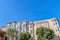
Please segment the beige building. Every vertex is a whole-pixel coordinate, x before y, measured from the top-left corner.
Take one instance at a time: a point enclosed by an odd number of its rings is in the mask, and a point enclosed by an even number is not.
[[[58,37],[60,35],[58,34],[59,32],[58,28],[59,30],[59,25],[57,19],[58,18],[53,18],[51,19],[39,21],[37,21],[29,23],[29,32],[35,40],[37,40],[36,30],[37,28],[43,26],[41,27],[46,27],[51,29],[54,30],[56,36],[55,36],[54,40],[58,40],[59,39],[60,40]]]
[[[20,32],[29,32],[30,33],[32,37],[31,40],[37,40],[36,29],[42,26],[42,27],[46,27],[51,29],[54,30],[55,34],[55,36],[54,40],[60,40],[59,33],[59,29],[60,29],[57,18],[51,18],[53,19],[44,20],[32,22],[25,21],[21,22],[12,22],[8,23],[5,27],[1,28],[1,29],[6,31],[8,28],[15,28]]]

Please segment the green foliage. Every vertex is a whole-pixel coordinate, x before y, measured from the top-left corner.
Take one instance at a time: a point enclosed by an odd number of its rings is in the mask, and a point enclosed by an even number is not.
[[[28,40],[32,37],[31,36],[28,32],[23,32],[21,33],[20,34],[20,40]]]
[[[16,35],[18,31],[16,29],[10,28],[9,28],[6,33],[6,36],[11,37]]]
[[[38,28],[37,28],[36,32],[38,39],[39,40],[53,40],[54,36],[54,31],[48,28],[42,27]]]

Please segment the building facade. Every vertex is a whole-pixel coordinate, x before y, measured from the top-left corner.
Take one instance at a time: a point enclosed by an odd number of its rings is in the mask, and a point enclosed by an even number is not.
[[[23,32],[29,32],[30,33],[32,37],[31,36],[31,40],[37,40],[36,29],[40,27],[46,27],[51,29],[54,30],[55,35],[54,40],[60,40],[59,33],[60,27],[59,26],[58,19],[56,18],[51,18],[53,19],[44,20],[32,22],[27,21],[19,22],[11,22],[7,23],[7,25],[1,28],[2,30],[7,31],[8,28],[15,28],[20,32],[18,33]]]

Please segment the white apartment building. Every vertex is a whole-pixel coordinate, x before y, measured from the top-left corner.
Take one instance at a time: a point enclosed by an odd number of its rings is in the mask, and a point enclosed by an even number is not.
[[[30,33],[32,37],[31,40],[37,40],[36,29],[42,26],[42,27],[46,27],[51,29],[54,30],[56,37],[55,35],[54,40],[60,40],[60,37],[58,37],[60,34],[59,35],[60,30],[59,27],[60,29],[59,24],[57,18],[51,18],[53,19],[44,20],[31,22],[27,21],[19,22],[11,22],[7,23],[7,25],[1,28],[2,30],[7,31],[8,28],[15,28],[20,32],[29,32]]]

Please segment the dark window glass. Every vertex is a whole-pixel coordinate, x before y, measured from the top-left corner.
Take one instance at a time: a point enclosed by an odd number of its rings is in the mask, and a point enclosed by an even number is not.
[[[22,28],[21,24],[20,27],[21,28]]]
[[[23,24],[23,26],[27,26],[27,24]]]
[[[33,28],[33,25],[30,25],[30,28]]]

